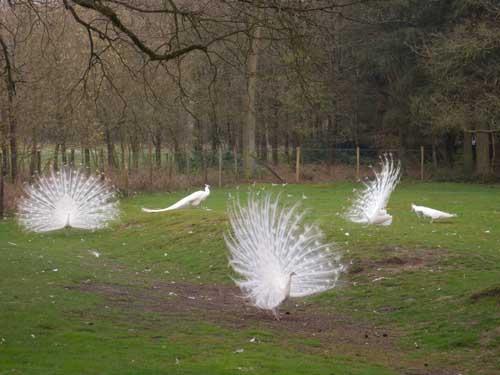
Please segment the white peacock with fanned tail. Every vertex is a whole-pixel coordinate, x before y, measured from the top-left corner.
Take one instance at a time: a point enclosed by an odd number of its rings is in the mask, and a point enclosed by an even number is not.
[[[383,155],[381,162],[382,166],[380,172],[373,170],[375,177],[373,180],[364,182],[365,188],[357,194],[352,205],[345,215],[351,221],[357,223],[380,225],[386,226],[392,224],[392,215],[388,214],[387,207],[390,197],[400,179],[401,172],[400,167],[400,162],[395,163],[391,155]]]
[[[235,202],[229,211],[230,224],[233,231],[225,237],[230,253],[230,264],[241,277],[236,282],[247,298],[258,308],[272,311],[276,319],[279,319],[278,307],[289,297],[302,297],[326,291],[334,287],[345,268],[340,261],[340,256],[334,244],[324,243],[324,236],[318,226],[303,224],[304,212],[300,210],[297,204],[293,206],[281,206],[279,198],[273,199],[271,195],[267,195],[260,199],[254,195],[250,195],[246,208],[242,206],[239,201]]]
[[[119,214],[118,204],[114,190],[98,176],[87,176],[84,172],[66,167],[57,172],[52,171],[48,176],[38,177],[34,183],[25,188],[25,195],[18,204],[18,221],[25,229],[36,232],[46,232],[69,227],[92,230],[103,228],[112,220],[116,219]]]

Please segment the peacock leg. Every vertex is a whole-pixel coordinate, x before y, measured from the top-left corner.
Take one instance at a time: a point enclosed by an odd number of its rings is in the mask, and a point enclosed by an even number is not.
[[[278,307],[277,307],[273,309],[272,308],[272,312],[274,316],[275,320],[280,321],[280,316]]]

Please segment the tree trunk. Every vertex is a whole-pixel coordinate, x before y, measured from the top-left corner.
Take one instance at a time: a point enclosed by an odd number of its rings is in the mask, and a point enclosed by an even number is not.
[[[435,135],[433,135],[432,138],[432,156],[433,168],[436,170],[438,168],[437,149],[437,143]]]
[[[137,142],[133,141],[130,146],[132,153],[132,165],[134,169],[138,169],[139,167],[139,146]]]
[[[10,174],[12,182],[15,182],[17,175],[17,120],[14,107],[14,103],[15,93],[14,89],[8,89],[8,109],[9,131],[10,159]],[[10,85],[7,86],[10,87]]]
[[[272,160],[273,164],[273,165],[277,165],[279,162],[279,122],[277,112],[276,110],[273,117],[273,123],[271,135]]]
[[[250,50],[247,65],[247,84],[246,107],[246,122],[242,130],[243,144],[242,153],[244,174],[245,178],[249,178],[253,177],[255,169],[255,163],[252,157],[255,153],[256,113],[256,99],[257,73],[259,50],[259,40],[261,32],[261,28],[258,26],[253,29],[253,34],[250,38]]]
[[[11,180],[15,182],[17,175],[17,119],[14,106],[15,108],[16,87],[14,75],[15,68],[12,54],[9,50],[6,43],[1,34],[0,35],[0,45],[2,49],[3,57],[5,68],[4,74],[7,91],[7,117],[9,124],[9,135],[10,157],[10,170]],[[5,157],[8,154],[4,154]]]
[[[400,140],[399,145],[399,158],[401,162],[401,171],[402,175],[406,175],[407,160],[406,153],[407,148],[406,141],[406,136],[407,136],[406,132],[403,128],[403,124],[399,129],[399,136]]]
[[[58,171],[59,167],[58,163],[59,157],[58,159],[59,153],[59,149],[60,145],[58,142],[55,146],[55,148],[53,158],[53,169],[54,171]]]
[[[125,145],[122,137],[120,142],[121,156],[121,169],[123,170],[125,169],[127,165],[126,164],[126,156]]]
[[[111,169],[115,168],[116,164],[115,162],[114,151],[114,144],[113,144],[110,130],[107,125],[105,128],[105,138],[107,154],[107,160],[108,168]]]
[[[260,132],[259,143],[260,147],[259,148],[259,159],[263,161],[267,161],[268,157],[268,149],[267,145],[268,141],[268,127],[266,123],[263,128],[262,128]]]
[[[473,171],[473,163],[472,142],[472,133],[465,131],[464,134],[463,144],[464,172],[467,175],[471,175]]]
[[[84,166],[88,173],[90,172],[90,152],[89,148],[85,148],[84,151]]]
[[[454,162],[455,146],[455,135],[450,133],[447,133],[445,137],[445,150],[446,160],[449,167],[453,167]]]
[[[327,120],[327,142],[329,150],[328,155],[328,163],[331,168],[335,164],[336,138],[336,131],[337,133],[336,120],[335,115],[328,115]]]
[[[487,176],[491,173],[490,166],[490,134],[485,132],[477,132],[477,142],[476,144],[477,156],[476,173],[480,176]]]
[[[66,146],[64,141],[61,145],[61,150],[62,164],[64,167],[67,163]]]
[[[155,160],[157,168],[161,168],[161,151],[162,143],[161,128],[158,126],[156,130],[155,135],[153,139],[153,141],[155,149]]]
[[[285,150],[285,155],[287,164],[290,164],[290,136],[288,128],[288,122],[284,125],[286,126],[285,135],[285,146],[284,144]],[[288,119],[288,116],[287,117]]]
[[[38,155],[37,150],[37,142],[36,131],[37,130],[33,129],[33,136],[31,152],[30,157],[30,162],[29,173],[30,181],[32,176],[34,176],[36,170],[37,164],[37,159]]]

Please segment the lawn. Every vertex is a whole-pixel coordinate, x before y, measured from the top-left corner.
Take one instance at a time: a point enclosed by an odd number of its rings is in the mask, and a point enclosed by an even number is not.
[[[140,207],[165,207],[187,193],[141,194],[121,200],[121,219],[106,230],[90,232],[73,229],[44,234],[24,233],[11,218],[0,222],[0,374],[336,374],[500,374],[500,187],[448,183],[400,184],[388,205],[395,222],[389,227],[367,227],[346,222],[340,213],[346,208],[355,184],[343,183],[331,185],[242,186],[238,188],[214,189],[205,205],[212,210],[194,209],[156,214],[142,213]],[[300,201],[308,211],[308,219],[319,224],[329,240],[334,241],[349,267],[338,288],[311,298],[288,301],[283,308],[283,321],[275,322],[270,314],[247,305],[232,282],[223,235],[227,228],[226,208],[230,195],[245,198],[248,190],[280,191],[284,201]],[[457,213],[458,217],[448,222],[434,223],[417,218],[409,209],[411,202]]]

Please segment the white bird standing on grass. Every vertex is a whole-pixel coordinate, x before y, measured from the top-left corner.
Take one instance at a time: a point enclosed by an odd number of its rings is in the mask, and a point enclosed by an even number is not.
[[[400,161],[395,164],[391,155],[388,156],[384,154],[382,158],[382,167],[380,172],[373,170],[376,179],[364,183],[365,189],[358,194],[352,206],[346,214],[347,218],[353,222],[358,223],[381,225],[386,226],[392,224],[392,216],[388,214],[386,209],[390,196],[400,179]]]
[[[334,287],[344,267],[340,262],[339,254],[331,250],[334,244],[323,244],[323,233],[315,226],[302,224],[304,212],[299,212],[297,204],[290,207],[281,207],[277,197],[274,201],[269,194],[261,199],[249,195],[247,207],[242,207],[239,201],[230,208],[229,215],[232,233],[224,237],[230,252],[230,265],[242,278],[235,281],[252,304],[258,308],[272,311],[275,318],[279,320],[278,307],[290,297],[302,297],[322,292]]]
[[[166,208],[162,209],[154,209],[142,208],[142,211],[150,213],[161,212],[185,208],[192,206],[192,207],[196,207],[210,195],[210,186],[207,184],[205,184],[205,189],[203,190],[197,191],[183,198],[174,204]]]
[[[115,194],[112,188],[97,176],[86,176],[83,172],[66,167],[57,172],[52,171],[50,175],[38,178],[33,184],[25,188],[25,195],[18,204],[18,219],[20,224],[29,230],[37,232],[45,232],[70,227],[84,229],[97,229],[105,227],[109,221],[115,219],[119,213],[118,205]]]
[[[430,218],[432,223],[435,220],[444,220],[452,218],[458,216],[455,214],[453,214],[441,211],[427,207],[423,206],[418,206],[414,204],[411,204],[411,211],[415,212],[420,218],[421,216]]]

